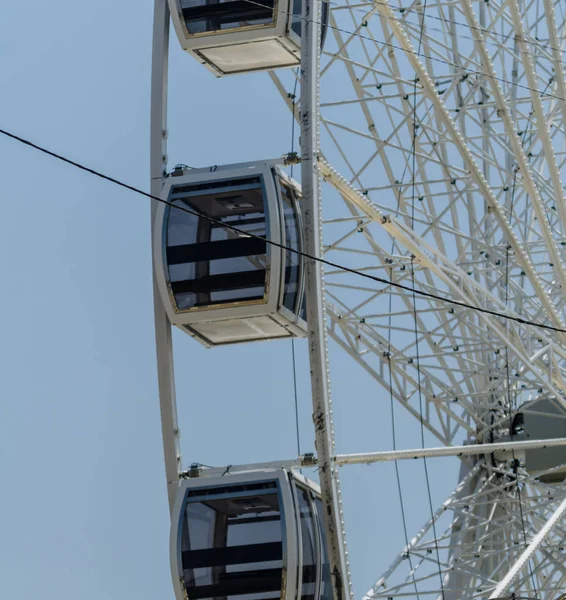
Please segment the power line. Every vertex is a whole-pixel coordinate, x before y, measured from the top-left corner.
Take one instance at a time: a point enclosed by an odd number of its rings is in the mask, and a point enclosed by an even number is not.
[[[392,294],[390,290],[389,297],[388,332],[388,371],[390,398],[390,409],[392,433],[392,444],[394,452],[397,448],[396,423],[394,401],[393,386],[392,363],[391,341],[392,321]],[[412,556],[409,549],[409,541],[405,507],[398,461],[395,459],[394,464],[399,501],[403,530],[407,552],[408,561],[416,596],[416,600],[420,600],[420,597],[413,564]],[[390,267],[390,278],[393,279],[393,269]]]
[[[292,252],[300,256],[372,281],[390,286],[427,298],[504,319],[516,322],[522,325],[531,326],[550,331],[561,333],[566,333],[566,329],[534,321],[517,316],[502,313],[438,295],[354,269],[322,258],[313,256],[307,253],[252,233],[189,209],[177,205],[120,180],[84,165],[23,138],[4,129],[0,129],[0,134],[7,137],[72,166],[125,189],[181,211],[193,215],[230,230],[236,233],[260,240],[274,247]]]

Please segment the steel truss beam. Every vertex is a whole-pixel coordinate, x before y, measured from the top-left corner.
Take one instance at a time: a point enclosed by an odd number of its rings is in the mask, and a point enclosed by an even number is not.
[[[393,283],[378,284],[333,267],[325,270],[329,336],[447,447],[466,439],[487,442],[509,433],[510,414],[527,410],[542,397],[564,406],[566,375],[566,336],[417,296],[417,335],[414,331],[412,294],[392,284],[410,285],[410,265],[415,264],[416,288],[471,305],[560,327],[565,321],[566,206],[561,175],[566,165],[566,89],[562,42],[566,33],[564,6],[554,0],[473,0],[428,2],[398,1],[346,2],[332,8],[332,43],[328,42],[321,66],[322,171],[325,176],[324,246],[327,259]],[[546,522],[562,492],[509,465],[478,458],[477,471],[460,497],[438,516],[445,600],[463,600],[490,595],[529,541]],[[402,555],[385,587],[371,592],[376,597],[440,597],[441,586],[431,537],[416,544],[409,562]],[[566,543],[566,534],[557,526],[532,555],[513,588],[517,595],[555,600],[565,577],[560,550]],[[279,72],[271,76],[288,105],[292,79]],[[420,415],[417,386],[425,398],[424,414]]]
[[[482,455],[505,452],[514,452],[518,454],[527,450],[566,446],[566,438],[552,438],[554,439],[493,443],[446,447],[373,452],[330,456],[329,460],[340,466],[352,464],[368,464],[379,462],[452,456],[456,457]],[[194,465],[187,471],[181,473],[181,477],[188,478],[234,474],[269,469],[293,469],[315,467],[320,466],[320,460],[310,454],[294,459],[290,459],[241,465],[232,465],[217,468]]]

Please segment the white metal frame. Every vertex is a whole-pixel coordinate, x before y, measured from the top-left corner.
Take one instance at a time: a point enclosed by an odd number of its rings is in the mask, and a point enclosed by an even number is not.
[[[316,443],[320,467],[319,474],[324,507],[323,522],[327,537],[329,562],[333,585],[334,600],[345,600],[352,595],[351,580],[347,555],[339,476],[331,458],[334,453],[334,431],[330,387],[326,328],[326,309],[324,301],[324,282],[321,262],[314,259],[322,255],[322,215],[320,177],[318,162],[320,149],[320,98],[319,93],[321,38],[321,0],[303,0],[302,15],[302,35],[300,80],[301,84],[300,109],[301,143],[301,178],[303,198],[304,232],[306,254],[313,258],[306,258],[306,275],[307,323],[309,331],[309,354],[313,411],[313,419],[315,423]]]
[[[175,389],[171,325],[161,298],[155,272],[153,268],[153,289],[156,347],[160,410],[169,510],[172,511],[176,498],[180,473],[182,468]],[[166,0],[155,0],[154,11],[151,95],[150,158],[150,187],[152,196],[159,197],[166,174],[167,158],[166,142],[167,136],[167,92],[169,29],[169,12]],[[151,203],[151,231],[153,231],[158,205],[154,199]]]
[[[524,456],[525,452],[529,450],[566,446],[566,438],[551,438],[551,439],[479,444],[474,444],[459,446],[428,448],[416,448],[405,450],[383,451],[338,455],[333,456],[331,460],[337,465],[341,466],[349,464],[370,464],[378,462],[405,460],[414,460],[420,458],[434,458],[451,456],[460,458],[465,457],[505,453],[509,456],[515,455],[517,457]],[[284,469],[313,468],[317,466],[318,462],[314,456],[307,455],[298,458],[242,465],[232,465],[228,468],[230,473],[245,473],[255,471],[259,469]],[[198,477],[214,477],[226,473],[227,466],[217,468],[204,468],[198,470]],[[294,471],[294,476],[303,477]]]
[[[259,25],[216,32],[211,32],[189,35],[182,15],[179,0],[168,0],[174,27],[181,47],[204,65],[207,69],[218,77],[242,73],[241,71],[225,72],[206,59],[200,51],[214,48],[244,44],[263,41],[274,41],[287,51],[289,55],[289,64],[277,66],[272,68],[294,67],[300,63],[300,54],[301,40],[291,29],[293,16],[292,11],[292,0],[275,0],[274,7],[274,24]]]
[[[508,590],[511,585],[523,568],[527,565],[529,560],[547,536],[566,512],[566,499],[564,499],[554,513],[550,517],[542,528],[534,537],[528,546],[490,596],[490,600],[495,600]]]

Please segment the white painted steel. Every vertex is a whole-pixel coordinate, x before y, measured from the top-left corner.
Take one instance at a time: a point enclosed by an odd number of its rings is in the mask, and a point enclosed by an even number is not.
[[[516,452],[537,449],[566,446],[566,438],[550,438],[552,439],[479,444],[460,446],[429,448],[419,448],[403,450],[336,455],[330,458],[334,463],[340,466],[351,464],[369,464],[377,462],[381,462],[452,456],[458,457],[483,455],[499,452]],[[308,455],[294,459],[288,459],[277,461],[261,462],[242,465],[228,465],[224,467],[195,467],[195,477],[214,477],[220,475],[240,473],[248,473],[260,470],[277,469],[317,468],[319,463],[316,457]],[[194,476],[189,471],[182,473],[183,477],[189,477]]]
[[[319,261],[305,258],[306,307],[313,413],[323,506],[323,520],[327,541],[329,566],[333,585],[334,600],[345,600],[352,595],[349,569],[345,544],[344,524],[341,504],[339,476],[331,458],[334,452],[334,437],[330,389],[322,265]],[[302,13],[302,31],[300,79],[301,83],[300,110],[301,160],[301,174],[304,240],[306,254],[312,257],[322,257],[322,220],[320,186],[320,175],[318,167],[319,143],[319,80],[321,27],[321,0],[303,0]]]
[[[338,455],[334,459],[337,465],[358,464],[367,464],[386,461],[453,456],[470,456],[485,455],[505,451],[523,452],[527,450],[553,447],[566,446],[566,437],[546,440],[534,440],[496,443],[476,444],[461,446],[417,449]]]
[[[153,270],[153,291],[159,396],[169,509],[173,510],[177,492],[181,463],[175,389],[171,327],[160,295],[155,270]],[[167,87],[169,32],[169,11],[166,0],[155,0],[154,9],[153,51],[152,62],[150,166],[151,179],[150,184],[151,194],[156,197],[160,196],[166,170],[167,158],[166,140],[167,136]],[[153,230],[158,205],[157,201],[151,200],[151,222]]]
[[[530,542],[527,548],[512,567],[504,578],[497,586],[495,590],[489,598],[495,600],[508,590],[513,582],[519,574],[522,569],[527,565],[529,560],[537,550],[539,546],[556,525],[566,512],[566,499],[564,499],[554,513],[550,517],[540,531],[534,537]]]

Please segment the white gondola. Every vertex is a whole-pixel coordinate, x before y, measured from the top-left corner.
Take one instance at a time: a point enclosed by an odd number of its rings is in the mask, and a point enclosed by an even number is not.
[[[258,162],[201,169],[179,169],[167,178],[162,193],[162,198],[171,204],[159,204],[155,222],[154,239],[154,259],[158,286],[171,323],[193,336],[207,346],[278,338],[306,336],[304,268],[302,256],[279,245],[302,252],[302,224],[300,208],[300,186],[292,180],[274,163]]]
[[[322,517],[322,505],[319,487],[296,472],[281,469],[185,480],[181,484],[173,512],[170,546],[172,577],[177,600],[223,599],[242,600],[333,600]]]
[[[300,62],[301,11],[303,6],[300,0],[169,0],[171,16],[182,48],[194,56],[217,76],[247,72],[297,66]],[[322,2],[322,34],[324,39],[328,17],[328,2]]]

